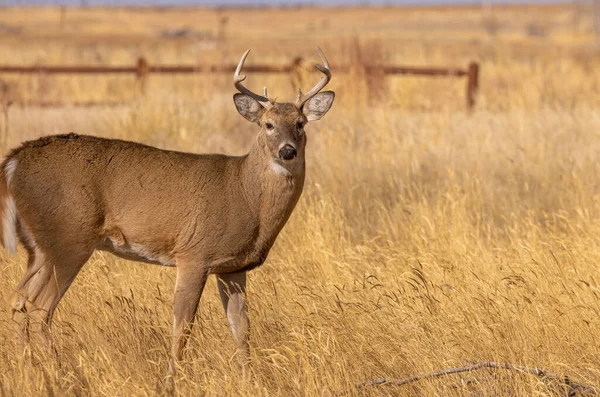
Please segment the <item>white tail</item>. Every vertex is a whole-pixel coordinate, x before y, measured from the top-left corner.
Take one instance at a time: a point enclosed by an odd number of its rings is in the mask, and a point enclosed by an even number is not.
[[[301,194],[305,175],[305,123],[322,117],[333,104],[334,92],[319,92],[331,77],[326,57],[318,50],[326,66],[316,66],[325,76],[306,96],[300,95],[297,103],[278,103],[266,96],[254,94],[240,83],[246,78],[239,75],[248,51],[243,56],[233,79],[239,93],[233,96],[239,114],[262,127],[250,151],[246,156],[202,155],[162,150],[136,143],[72,134],[46,137],[22,144],[5,158],[0,174],[0,214],[2,221],[2,241],[7,251],[15,251],[17,236],[28,252],[29,258],[26,273],[17,287],[13,305],[13,316],[21,331],[46,334],[56,306],[84,264],[95,250],[103,250],[131,260],[178,267],[174,300],[174,339],[170,371],[174,372],[174,362],[180,358],[207,278],[211,274],[216,274],[224,307],[243,360],[247,357],[247,339],[248,325],[245,302],[246,272],[264,262],[278,234],[287,221]]]
[[[13,159],[6,162],[3,168],[4,172],[3,189],[0,190],[3,193],[0,199],[3,205],[2,210],[2,241],[3,245],[8,252],[13,255],[16,253],[17,237],[17,213],[14,199],[9,192],[13,174],[17,163],[17,159]]]

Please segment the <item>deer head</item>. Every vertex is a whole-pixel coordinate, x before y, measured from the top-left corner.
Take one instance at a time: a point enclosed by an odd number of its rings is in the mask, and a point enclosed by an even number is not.
[[[264,149],[263,153],[270,157],[272,167],[280,173],[291,173],[296,164],[303,164],[306,139],[304,128],[308,122],[320,119],[331,108],[335,95],[333,91],[320,92],[328,83],[331,78],[331,73],[327,59],[319,47],[316,47],[324,65],[315,64],[316,69],[325,74],[316,85],[305,94],[298,90],[298,96],[295,103],[287,102],[279,103],[268,96],[266,87],[264,87],[264,95],[256,94],[245,87],[242,83],[245,79],[246,75],[239,75],[250,50],[244,53],[238,65],[234,75],[234,85],[240,93],[236,93],[233,98],[238,112],[247,120],[258,124],[261,128],[257,138],[258,144]]]

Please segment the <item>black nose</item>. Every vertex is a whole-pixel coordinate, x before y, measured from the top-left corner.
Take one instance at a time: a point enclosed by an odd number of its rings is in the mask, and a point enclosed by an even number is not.
[[[279,157],[284,160],[291,160],[295,157],[297,153],[295,148],[292,146],[288,144],[284,145],[279,151]]]

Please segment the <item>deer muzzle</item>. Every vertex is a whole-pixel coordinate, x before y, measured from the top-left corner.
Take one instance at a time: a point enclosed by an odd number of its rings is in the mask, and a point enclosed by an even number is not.
[[[296,157],[297,153],[296,148],[289,144],[285,144],[279,151],[279,155],[280,159],[288,161],[293,159]]]

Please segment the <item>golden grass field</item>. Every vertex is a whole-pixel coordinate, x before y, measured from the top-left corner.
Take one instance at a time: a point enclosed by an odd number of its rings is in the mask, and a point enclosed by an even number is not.
[[[334,67],[331,86],[338,96],[329,115],[308,127],[307,178],[304,194],[264,265],[249,274],[249,292],[253,379],[241,381],[234,356],[234,343],[212,278],[206,288],[191,339],[175,383],[179,395],[332,396],[336,395],[467,396],[566,396],[559,384],[516,371],[488,370],[421,381],[402,386],[374,386],[357,391],[354,384],[381,377],[399,378],[487,359],[541,368],[600,389],[600,51],[594,41],[591,11],[584,6],[496,7],[491,15],[478,8],[384,8],[244,10],[177,9],[67,9],[62,22],[58,8],[0,8],[0,64],[58,64],[132,65],[141,54],[154,64],[236,63],[245,48],[253,48],[248,62],[287,63],[296,56],[318,61],[314,46],[321,45]],[[23,250],[14,258],[2,253],[1,295],[6,309],[0,313],[0,396],[140,396],[161,394],[171,343],[171,298],[176,270],[122,261],[108,254],[95,253],[59,305],[53,328],[59,360],[37,351],[30,357],[17,349],[7,301],[26,264]],[[82,108],[10,107],[6,150],[25,140],[48,134],[73,132],[131,139],[164,148],[200,152],[245,153],[257,130],[235,112],[231,75],[151,76],[143,96],[138,92],[134,76],[0,76],[13,99],[20,101],[128,101],[127,106]],[[361,74],[361,64],[373,60],[390,64],[465,67],[470,60],[480,61],[482,73],[478,106],[472,114],[464,109],[464,79],[388,77],[383,81]],[[270,94],[284,100],[294,98],[295,88],[289,77],[249,74],[247,84],[255,90],[268,84]],[[186,28],[199,34],[183,39],[161,39],[162,30]],[[308,67],[300,82],[307,89],[319,76]],[[336,73],[335,66],[352,62],[358,66],[350,74]],[[223,38],[216,39],[220,17],[230,18]]]

